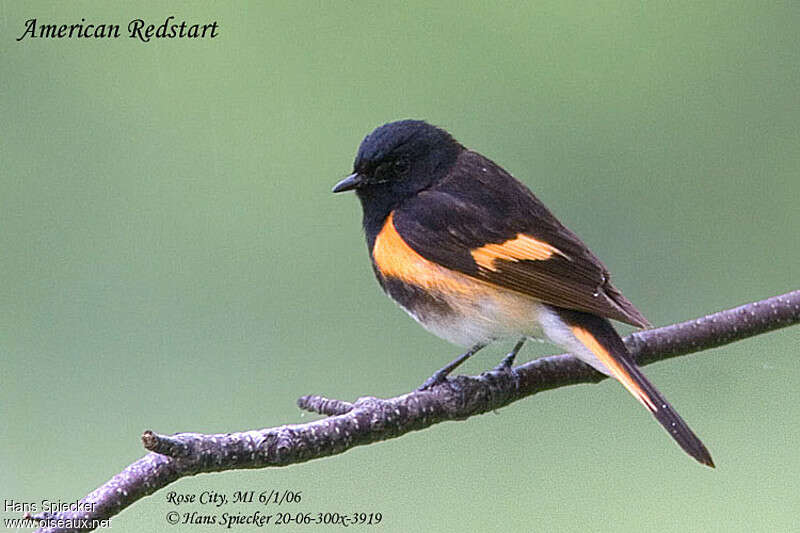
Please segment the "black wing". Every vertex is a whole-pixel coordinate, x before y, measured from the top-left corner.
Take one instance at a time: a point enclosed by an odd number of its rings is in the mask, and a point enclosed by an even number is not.
[[[398,233],[420,256],[446,267],[494,284],[523,293],[551,305],[595,314],[641,327],[649,326],[644,316],[610,283],[607,269],[576,235],[562,225],[546,207],[523,185],[500,167],[478,153],[465,151],[447,177],[394,210],[393,220]]]

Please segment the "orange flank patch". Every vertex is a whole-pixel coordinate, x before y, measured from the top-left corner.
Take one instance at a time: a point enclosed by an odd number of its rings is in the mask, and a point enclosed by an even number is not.
[[[566,257],[561,251],[549,244],[524,234],[520,233],[516,237],[499,244],[488,244],[482,247],[471,250],[472,257],[478,265],[495,272],[497,268],[494,262],[501,260],[516,262],[524,260],[548,260],[555,254]]]
[[[456,273],[424,258],[411,248],[398,233],[393,223],[393,213],[390,213],[381,231],[376,237],[372,252],[374,263],[383,276],[396,278],[408,283],[424,288],[446,292],[469,293],[473,292],[481,283],[464,275]]]
[[[579,341],[587,347],[609,370],[614,378],[618,380],[630,393],[648,409],[652,412],[656,412],[657,408],[642,388],[638,385],[627,371],[622,366],[596,339],[593,335],[586,330],[578,326],[571,326],[570,329]]]

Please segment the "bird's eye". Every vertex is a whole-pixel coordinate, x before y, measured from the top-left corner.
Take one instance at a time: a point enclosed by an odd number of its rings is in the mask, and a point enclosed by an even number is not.
[[[408,159],[403,157],[395,160],[393,165],[395,173],[399,175],[403,175],[408,172],[410,166]]]

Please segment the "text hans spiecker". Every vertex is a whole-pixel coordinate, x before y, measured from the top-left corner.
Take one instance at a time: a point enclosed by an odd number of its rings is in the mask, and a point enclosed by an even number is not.
[[[23,501],[11,499],[5,499],[3,502],[3,512],[23,512],[27,513],[48,512],[63,512],[67,511],[76,512],[94,512],[96,503],[89,502],[85,502],[78,500],[73,501],[51,500],[45,499],[38,501]]]

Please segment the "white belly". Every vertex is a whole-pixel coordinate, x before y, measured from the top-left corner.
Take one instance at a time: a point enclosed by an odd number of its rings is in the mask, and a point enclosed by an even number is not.
[[[420,310],[416,312],[403,308],[417,321],[430,332],[452,343],[467,347],[480,343],[486,343],[501,339],[526,337],[533,338],[543,338],[544,334],[540,325],[542,313],[548,313],[547,307],[527,296],[511,291],[494,289],[490,292],[482,288],[463,298],[450,295],[445,299],[450,309],[446,312]]]

